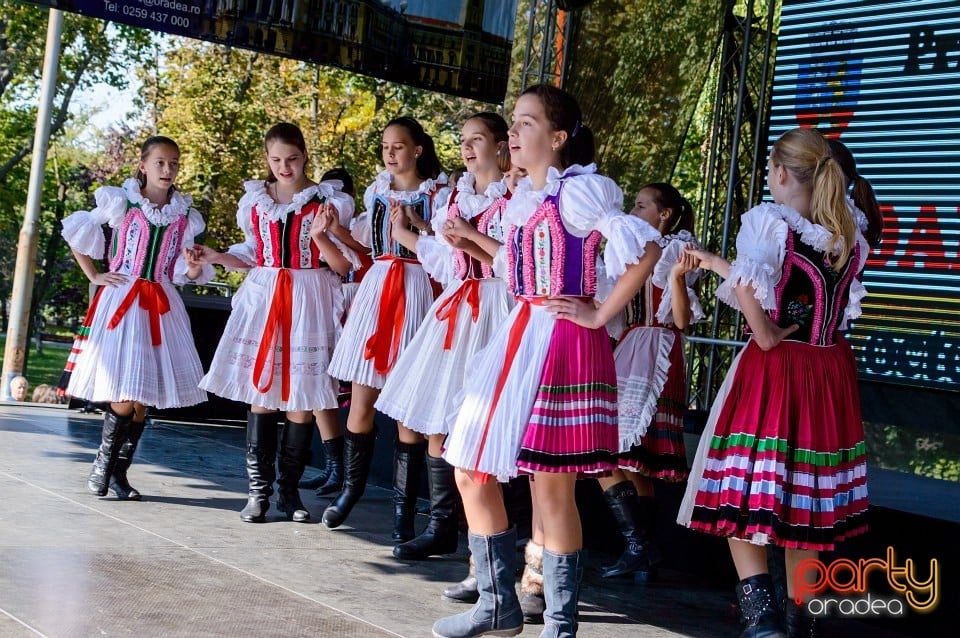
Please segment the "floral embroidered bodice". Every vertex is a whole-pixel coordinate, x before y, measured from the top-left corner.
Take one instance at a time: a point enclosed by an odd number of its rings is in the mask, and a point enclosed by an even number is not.
[[[500,197],[478,215],[466,221],[481,233],[503,243],[503,233],[501,223],[502,214],[508,200],[504,197]],[[454,249],[454,266],[456,278],[463,280],[470,278],[476,279],[491,278],[495,276],[492,267],[471,256],[467,253],[459,249]],[[461,216],[461,210],[457,200],[457,191],[455,190],[451,197],[451,202],[447,209],[447,218],[451,219]]]
[[[789,340],[801,341],[814,345],[828,346],[835,343],[849,298],[851,285],[857,277],[861,246],[857,243],[844,266],[838,272],[827,262],[825,253],[802,241],[799,232],[791,229],[786,238],[786,249],[781,277],[774,288],[776,307],[768,312],[771,319],[782,328],[798,323],[800,329],[788,336]]]
[[[136,202],[128,199],[126,212],[121,222],[113,231],[108,255],[110,271],[156,282],[172,282],[175,262],[179,256],[188,226],[188,205],[183,207],[182,212],[171,214],[167,207],[163,208],[166,214],[158,214],[153,204],[144,199]]]
[[[257,267],[301,269],[325,268],[327,264],[321,259],[321,253],[309,234],[313,221],[327,199],[314,185],[297,194],[289,204],[278,204],[264,191],[250,209],[250,223],[256,242],[255,256]]]
[[[508,264],[508,287],[515,295],[528,297],[555,295],[583,296],[592,297],[597,293],[597,256],[602,234],[594,230],[583,237],[578,237],[570,233],[565,226],[559,210],[559,200],[562,190],[562,185],[555,195],[547,196],[533,214],[522,226],[511,226],[508,232],[507,250]]]

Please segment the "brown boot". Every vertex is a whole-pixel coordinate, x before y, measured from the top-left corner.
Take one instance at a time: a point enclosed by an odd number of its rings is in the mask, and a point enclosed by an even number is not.
[[[542,624],[545,607],[543,571],[543,546],[535,543],[531,540],[526,545],[524,553],[525,559],[525,566],[521,579],[520,598],[520,605],[523,612],[525,622],[532,624]]]

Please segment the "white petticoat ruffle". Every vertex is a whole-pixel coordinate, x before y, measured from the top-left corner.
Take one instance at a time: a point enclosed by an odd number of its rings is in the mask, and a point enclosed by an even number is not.
[[[639,444],[646,433],[658,408],[658,402],[669,376],[671,364],[670,355],[677,337],[673,329],[654,327],[637,327],[626,332],[614,351],[614,357],[618,381],[619,452],[627,452],[632,447]]]

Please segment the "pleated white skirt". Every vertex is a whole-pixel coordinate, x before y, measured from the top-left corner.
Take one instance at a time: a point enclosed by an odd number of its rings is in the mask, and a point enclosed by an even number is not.
[[[368,339],[376,332],[381,299],[384,292],[384,285],[391,262],[387,260],[376,260],[363,278],[358,288],[328,369],[330,376],[346,382],[357,383],[378,389],[383,387],[388,376],[375,371],[373,359],[365,358],[364,353]],[[405,299],[405,310],[399,345],[398,357],[412,340],[434,300],[434,293],[428,276],[420,264],[413,262],[402,262]]]
[[[265,369],[259,380],[254,380],[254,369],[281,270],[274,268],[253,268],[233,298],[231,314],[208,372],[201,381],[201,387],[219,396],[241,402],[284,411],[297,411],[337,408],[337,383],[326,371],[341,329],[341,319],[344,309],[340,277],[328,269],[286,270],[292,277],[292,300],[290,334],[290,352],[283,351],[280,339],[274,346],[272,368]],[[290,387],[287,399],[282,397],[282,378],[284,367],[289,371]]]
[[[508,351],[511,328],[524,304],[517,304],[487,345],[472,359],[459,412],[445,443],[444,458],[455,467],[495,475],[499,481],[504,482],[518,475],[517,461],[521,444],[538,391],[556,320],[554,316],[541,306],[529,305],[530,313],[529,322],[521,337],[496,408],[490,418],[498,380]]]
[[[466,377],[473,374],[471,360],[484,347],[506,319],[515,301],[502,279],[478,279],[469,284],[458,281],[449,286],[430,308],[423,323],[394,366],[375,405],[376,409],[401,422],[408,428],[425,435],[446,434],[458,410]],[[478,316],[474,321],[470,303],[462,298],[464,285],[478,286]],[[450,321],[437,318],[458,301],[449,350],[445,347]]]
[[[93,402],[115,402],[134,401],[156,408],[173,408],[194,405],[205,401],[208,395],[198,387],[203,371],[196,349],[187,313],[181,298],[175,287],[169,283],[160,284],[169,302],[170,310],[159,316],[161,345],[153,346],[150,315],[135,299],[114,329],[107,328],[109,323],[137,280],[132,279],[122,286],[103,288],[90,328],[90,333],[77,357],[66,390],[69,395]]]

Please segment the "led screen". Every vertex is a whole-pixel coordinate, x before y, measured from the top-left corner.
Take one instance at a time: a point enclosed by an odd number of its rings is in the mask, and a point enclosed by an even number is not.
[[[783,1],[771,111],[770,143],[784,131],[797,126],[812,126],[843,141],[855,154],[860,174],[872,182],[886,216],[882,245],[871,253],[863,278],[870,295],[864,301],[862,317],[855,323],[849,338],[857,351],[860,378],[957,390],[960,379],[960,265],[956,256],[960,231],[960,5],[955,1],[917,0],[906,2],[820,0],[810,2]]]

